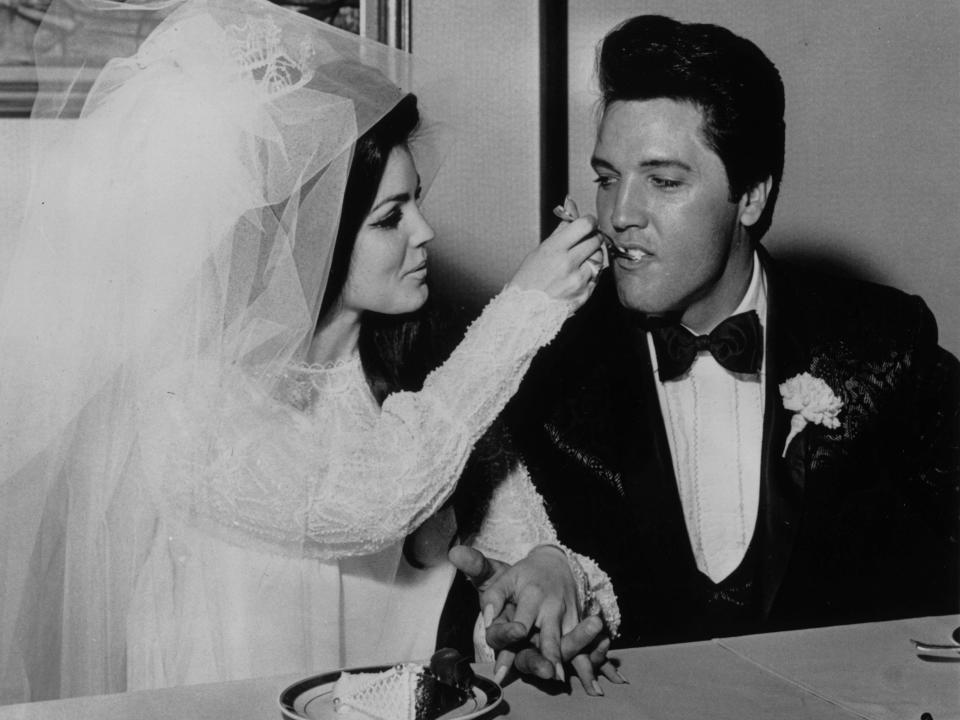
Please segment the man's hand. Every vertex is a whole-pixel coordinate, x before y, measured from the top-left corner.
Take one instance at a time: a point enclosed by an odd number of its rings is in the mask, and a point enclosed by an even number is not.
[[[561,652],[563,661],[571,664],[588,695],[604,695],[596,674],[597,668],[611,682],[621,684],[626,682],[606,656],[610,646],[610,640],[599,617],[590,616],[580,621],[569,633],[564,634],[561,640]],[[502,648],[496,656],[495,677],[499,683],[504,678],[512,665],[520,673],[547,680],[555,677],[554,666],[538,650],[539,633],[535,632],[528,638],[515,639],[516,634],[509,622],[514,610],[512,603],[508,603],[500,617],[496,619],[487,632],[487,640],[490,647]]]
[[[613,666],[605,659],[610,640],[600,637],[603,627],[598,617],[579,621],[576,586],[564,552],[552,546],[540,546],[531,551],[528,556],[513,566],[487,558],[476,549],[456,545],[449,553],[450,561],[463,572],[479,591],[488,645],[498,651],[494,677],[500,682],[513,664],[519,672],[545,679],[565,679],[563,662],[571,663],[589,695],[603,694],[593,672],[596,666],[613,682],[624,682]]]

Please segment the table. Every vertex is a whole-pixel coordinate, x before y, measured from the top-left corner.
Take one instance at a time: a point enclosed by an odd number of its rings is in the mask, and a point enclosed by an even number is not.
[[[587,697],[578,685],[569,696],[555,689],[545,692],[524,681],[509,682],[504,691],[505,701],[493,716],[521,720],[590,718],[752,720],[756,718],[811,719],[917,720],[926,711],[936,720],[960,720],[960,662],[932,662],[919,659],[909,641],[910,637],[937,642],[946,641],[960,616],[954,615],[729,638],[702,642],[615,651],[630,685],[604,685],[604,698]],[[0,707],[0,720],[73,720],[77,718],[163,720],[180,718],[247,720],[279,720],[277,697],[298,676],[287,676]],[[491,666],[479,665],[478,672],[490,674]]]

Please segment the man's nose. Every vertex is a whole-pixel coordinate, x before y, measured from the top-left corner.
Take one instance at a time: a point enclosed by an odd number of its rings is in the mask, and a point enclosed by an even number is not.
[[[611,216],[611,225],[615,231],[622,232],[632,227],[644,228],[649,221],[646,195],[642,186],[642,181],[638,179],[629,179],[625,178],[619,184]]]

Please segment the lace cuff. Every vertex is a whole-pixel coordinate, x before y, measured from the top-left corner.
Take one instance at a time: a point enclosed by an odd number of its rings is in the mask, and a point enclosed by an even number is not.
[[[599,615],[612,640],[618,636],[621,621],[619,607],[612,583],[608,575],[589,557],[577,554],[564,546],[557,543],[556,547],[563,551],[576,581],[578,593],[578,602],[581,609],[581,617]]]
[[[488,557],[515,564],[536,547],[546,545],[557,547],[564,553],[576,583],[581,616],[600,615],[611,638],[617,637],[620,624],[620,612],[612,582],[609,577],[591,558],[577,554],[561,544],[547,514],[543,499],[533,485],[526,467],[521,464],[495,490],[489,509],[480,530],[470,544]]]

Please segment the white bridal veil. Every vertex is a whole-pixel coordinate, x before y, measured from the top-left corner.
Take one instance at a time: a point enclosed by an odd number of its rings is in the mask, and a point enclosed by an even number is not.
[[[352,143],[411,90],[429,113],[431,88],[414,69],[411,57],[259,0],[186,0],[116,3],[103,0],[66,0],[52,4],[47,23],[71,17],[77,32],[64,56],[38,62],[40,89],[32,120],[33,166],[24,222],[14,248],[0,254],[13,259],[0,278],[0,703],[124,690],[124,640],[127,604],[154,523],[138,476],[145,391],[162,379],[165,393],[185,392],[198,375],[241,367],[254,392],[268,392],[283,368],[304,352],[317,318],[336,232]]]

